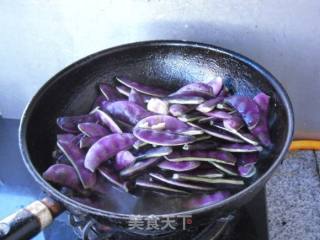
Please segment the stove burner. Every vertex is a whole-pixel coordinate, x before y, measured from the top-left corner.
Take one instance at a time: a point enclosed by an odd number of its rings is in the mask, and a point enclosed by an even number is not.
[[[177,231],[172,233],[159,235],[147,235],[143,236],[125,231],[118,230],[110,228],[109,226],[103,225],[92,219],[87,220],[77,216],[70,214],[69,217],[69,222],[71,226],[73,226],[74,231],[79,238],[85,240],[122,240],[133,239],[131,240],[140,239],[169,240],[192,240],[220,240],[224,239],[223,235],[229,235],[232,231],[230,230],[234,227],[234,222],[238,214],[239,213],[235,212],[224,218],[222,218],[205,226],[201,226],[194,228],[187,229],[183,231]]]
[[[268,233],[267,228],[265,191],[263,191],[255,197],[251,202],[239,210],[234,212],[228,216],[220,219],[207,225],[194,228],[189,228],[184,231],[177,231],[171,234],[155,235],[142,236],[142,235],[130,233],[126,231],[122,231],[118,229],[113,229],[107,226],[100,224],[94,220],[82,219],[73,215],[70,215],[70,224],[74,226],[74,230],[80,239],[89,240],[125,240],[129,239],[136,240],[140,239],[169,240],[251,240],[268,240]]]

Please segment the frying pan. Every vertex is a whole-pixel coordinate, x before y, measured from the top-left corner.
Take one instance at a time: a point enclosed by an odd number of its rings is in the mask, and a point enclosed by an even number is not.
[[[45,199],[36,202],[5,219],[0,222],[0,239],[28,239],[50,223],[52,219],[65,209],[71,212],[92,218],[101,223],[125,229],[128,225],[128,221],[137,215],[143,216],[153,214],[159,217],[175,217],[179,215],[192,215],[193,225],[199,225],[239,208],[253,198],[264,186],[284,157],[292,139],[294,122],[292,106],[286,92],[280,84],[271,74],[258,64],[237,53],[217,47],[193,42],[177,41],[150,41],[124,45],[99,52],[86,57],[70,65],[50,79],[37,93],[32,99],[22,116],[20,128],[20,147],[26,167],[34,178],[49,196]],[[185,84],[192,82],[212,80],[219,76],[223,78],[226,84],[238,95],[254,96],[258,91],[262,91],[271,96],[271,107],[269,115],[269,123],[271,130],[271,138],[274,145],[273,149],[259,160],[256,176],[248,187],[220,203],[190,210],[176,208],[172,209],[166,202],[166,197],[160,198],[158,206],[147,200],[137,202],[145,206],[134,211],[129,211],[118,208],[100,209],[80,203],[64,195],[54,186],[44,180],[41,175],[53,162],[51,155],[55,145],[57,129],[55,120],[58,116],[82,114],[88,112],[97,94],[96,85],[101,82],[111,82],[114,76],[124,74],[145,84],[168,89],[173,91]],[[122,206],[127,205],[124,201]]]

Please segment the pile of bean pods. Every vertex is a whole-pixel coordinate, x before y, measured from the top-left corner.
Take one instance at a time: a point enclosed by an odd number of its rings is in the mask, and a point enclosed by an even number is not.
[[[146,190],[176,194],[191,194],[197,191],[197,198],[191,198],[189,203],[193,206],[201,206],[223,200],[230,196],[234,189],[244,188],[246,178],[252,177],[256,172],[255,166],[263,149],[272,147],[269,134],[268,115],[270,97],[261,91],[253,98],[235,95],[225,87],[221,78],[205,83],[199,82],[187,84],[172,93],[159,87],[147,86],[124,76],[116,76],[114,86],[107,83],[100,83],[98,87],[100,93],[94,103],[91,111],[84,115],[59,117],[56,122],[61,131],[57,134],[57,147],[52,154],[56,162],[43,173],[44,179],[81,194],[87,192],[103,194],[104,185],[110,183],[119,189],[133,193]]]

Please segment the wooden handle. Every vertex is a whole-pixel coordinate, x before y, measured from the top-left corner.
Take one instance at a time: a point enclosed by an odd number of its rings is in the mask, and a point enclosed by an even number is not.
[[[43,229],[52,223],[53,219],[60,214],[63,210],[62,206],[58,203],[50,198],[45,198],[39,201],[35,201],[30,204],[22,209],[21,209],[9,216],[1,220],[0,221],[0,240],[25,240],[30,239],[37,234]]]

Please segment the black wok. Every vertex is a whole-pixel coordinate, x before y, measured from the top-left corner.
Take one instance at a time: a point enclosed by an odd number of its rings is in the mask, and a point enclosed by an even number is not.
[[[41,208],[49,207],[49,213],[56,215],[64,208],[74,213],[90,216],[100,222],[114,226],[126,228],[131,214],[148,215],[153,213],[159,216],[176,216],[180,214],[192,215],[194,225],[205,223],[210,219],[219,217],[231,211],[240,207],[254,197],[263,187],[283,158],[287,151],[292,138],[294,122],[292,106],[285,91],[278,81],[266,70],[249,59],[231,51],[208,45],[190,42],[176,41],[152,41],[125,45],[105,50],[91,55],[80,60],[61,71],[47,82],[32,99],[22,116],[20,128],[20,146],[25,164],[34,178],[53,201],[44,200]],[[59,192],[59,190],[43,179],[41,175],[53,162],[51,154],[55,144],[57,131],[56,120],[58,116],[79,114],[88,112],[97,94],[96,85],[100,82],[110,82],[114,76],[125,74],[138,81],[168,89],[172,91],[189,82],[209,80],[219,76],[224,78],[228,86],[234,90],[236,94],[253,96],[260,90],[270,95],[272,100],[270,114],[271,138],[274,144],[273,150],[258,162],[257,169],[257,176],[248,187],[222,202],[193,210],[183,210],[157,207],[146,200],[143,204],[149,205],[148,210],[129,212],[113,209],[102,210],[82,204],[71,199]],[[0,239],[8,239],[13,236],[25,239],[40,230],[39,221],[43,229],[51,220],[32,216],[38,212],[30,209],[20,211],[20,221],[16,221],[16,216],[0,226],[2,233]],[[159,202],[166,202],[165,197]],[[28,221],[34,224],[24,224]],[[32,222],[30,218],[37,219]]]

